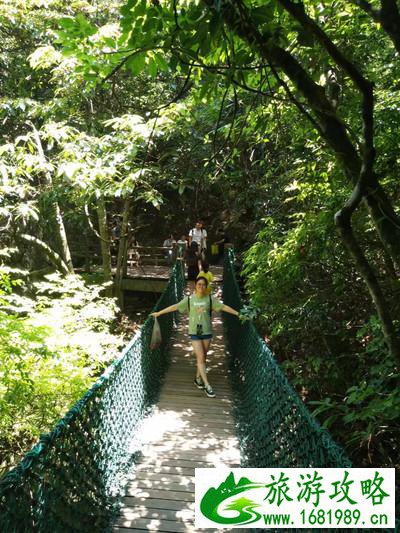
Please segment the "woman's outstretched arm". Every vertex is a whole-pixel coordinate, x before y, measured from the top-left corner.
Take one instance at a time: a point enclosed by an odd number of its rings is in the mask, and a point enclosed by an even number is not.
[[[239,316],[239,312],[231,307],[225,304],[224,304],[222,308],[222,311],[224,311],[230,314],[237,316]]]
[[[176,311],[177,311],[177,306],[178,305],[174,304],[159,311],[151,313],[151,316],[155,317],[159,317],[161,315]]]

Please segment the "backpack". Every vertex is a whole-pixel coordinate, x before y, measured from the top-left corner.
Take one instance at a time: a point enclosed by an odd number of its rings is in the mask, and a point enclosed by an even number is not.
[[[209,305],[210,303],[209,311],[210,319],[212,315],[212,297],[210,293],[209,298]],[[188,310],[190,314],[190,296],[188,296]]]

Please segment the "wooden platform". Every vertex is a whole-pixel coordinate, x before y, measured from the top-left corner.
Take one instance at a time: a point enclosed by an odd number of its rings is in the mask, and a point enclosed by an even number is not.
[[[171,273],[171,267],[167,266],[143,265],[128,268],[126,277],[122,281],[122,290],[163,293],[168,283]],[[210,270],[215,278],[215,282],[222,282],[223,267],[211,265]]]
[[[214,328],[214,337],[208,359],[209,379],[216,392],[217,398],[208,398],[203,391],[196,388],[193,383],[195,375],[195,359],[187,333],[187,321],[183,320],[172,340],[172,363],[162,390],[160,401],[153,415],[145,421],[140,432],[141,438],[132,443],[132,451],[143,449],[141,462],[127,485],[121,514],[112,531],[123,533],[150,531],[173,532],[195,532],[194,523],[194,476],[196,467],[203,468],[221,465],[238,466],[240,462],[238,446],[231,414],[231,397],[225,361],[221,316],[217,315],[213,318]],[[236,528],[224,531],[241,531]]]

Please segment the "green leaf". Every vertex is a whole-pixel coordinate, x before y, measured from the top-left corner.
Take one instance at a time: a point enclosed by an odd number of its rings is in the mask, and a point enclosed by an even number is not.
[[[144,21],[142,29],[144,33],[150,33],[153,28],[157,28],[156,27],[158,23],[158,18],[152,17],[147,16]]]
[[[81,33],[86,36],[89,36],[94,34],[97,33],[97,28],[87,20],[85,16],[81,14],[78,14],[75,19],[79,26]]]
[[[209,30],[211,38],[214,39],[216,36],[218,32],[221,27],[221,24],[222,20],[220,14],[215,13],[211,19],[210,18],[209,26]]]
[[[153,55],[155,55],[155,59],[157,63],[157,64],[161,71],[167,71],[169,70],[169,66],[167,61],[165,59],[160,53],[157,52]]]
[[[154,79],[156,76],[158,71],[157,62],[151,57],[149,57],[148,62],[148,69],[150,76]]]
[[[147,1],[145,0],[140,0],[140,3],[133,9],[132,10],[133,14],[137,17],[144,15],[145,15],[147,8]]]
[[[138,53],[132,56],[127,60],[126,65],[127,68],[132,71],[132,73],[136,75],[140,73],[144,70],[146,63],[146,56],[145,52],[141,52],[143,53]]]
[[[269,4],[254,8],[251,11],[251,15],[254,21],[258,23],[258,24],[262,24],[270,22],[273,20],[275,7],[273,3],[269,3]]]
[[[65,17],[58,19],[58,24],[65,29],[69,30],[75,26],[75,20],[71,17]]]

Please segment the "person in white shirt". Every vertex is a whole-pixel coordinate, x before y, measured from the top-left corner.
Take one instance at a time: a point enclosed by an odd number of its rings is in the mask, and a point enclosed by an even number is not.
[[[177,258],[180,259],[184,258],[187,247],[188,246],[187,242],[186,237],[185,235],[182,235],[180,239],[177,242]]]
[[[167,261],[168,264],[172,264],[174,259],[174,251],[176,244],[175,237],[171,234],[163,243],[163,247],[166,248],[165,253],[165,257]]]
[[[193,241],[198,244],[200,257],[205,258],[206,251],[207,247],[207,231],[203,228],[203,224],[201,221],[197,221],[194,228],[190,230],[189,235],[189,247]]]

